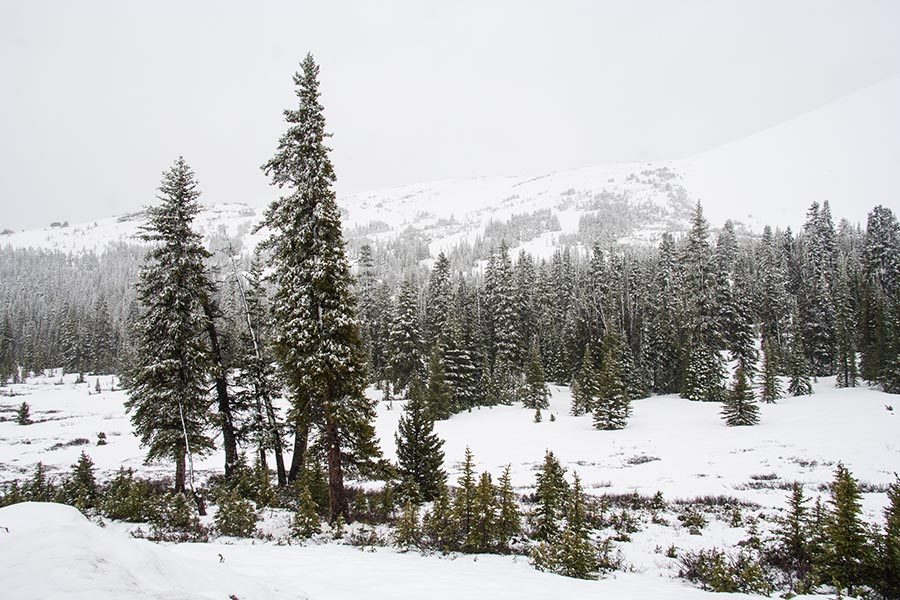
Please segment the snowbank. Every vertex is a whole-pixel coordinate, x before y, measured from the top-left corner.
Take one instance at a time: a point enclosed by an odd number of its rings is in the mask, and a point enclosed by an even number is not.
[[[44,503],[23,503],[0,509],[0,528],[0,541],[0,579],[3,583],[2,597],[20,600],[43,600],[58,598],[96,600],[128,598],[138,600],[226,600],[233,597],[242,600],[294,600],[306,598],[306,594],[296,589],[276,589],[252,578],[234,572],[224,564],[204,563],[178,556],[170,550],[146,541],[127,538],[118,533],[107,531],[91,523],[75,509],[64,505]]]

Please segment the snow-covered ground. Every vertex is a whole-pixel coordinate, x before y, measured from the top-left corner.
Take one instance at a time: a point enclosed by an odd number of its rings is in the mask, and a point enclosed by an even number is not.
[[[700,598],[708,595],[674,578],[678,562],[664,555],[665,548],[693,549],[734,544],[745,537],[747,529],[711,515],[700,536],[690,534],[670,511],[665,517],[669,524],[645,522],[630,541],[615,543],[629,569],[599,581],[577,581],[532,570],[527,558],[492,556],[423,556],[383,547],[366,551],[335,543],[284,545],[284,519],[266,510],[275,541],[219,539],[211,543],[158,546],[130,538],[125,524],[108,523],[105,531],[78,516],[74,510],[47,505],[24,505],[0,510],[0,552],[0,574],[10,598],[80,597],[68,592],[76,588],[90,591],[81,597],[212,598],[296,598],[398,598],[584,598],[600,595],[616,598]],[[522,492],[534,483],[534,471],[547,448],[554,451],[570,474],[577,469],[589,494],[661,492],[668,501],[706,495],[728,495],[760,505],[744,509],[746,517],[773,515],[786,501],[785,485],[800,480],[808,496],[820,495],[841,460],[868,489],[881,489],[900,473],[900,423],[896,397],[866,388],[836,390],[832,380],[821,380],[813,397],[787,398],[761,408],[762,423],[750,428],[725,428],[717,404],[695,403],[669,395],[635,401],[633,415],[625,431],[605,432],[592,429],[590,418],[569,416],[569,389],[554,386],[550,409],[540,423],[533,423],[533,413],[518,406],[483,408],[437,423],[436,431],[445,439],[445,463],[453,482],[467,445],[473,450],[478,469],[498,474],[510,463],[514,485]],[[73,376],[37,378],[5,389],[18,395],[0,397],[0,480],[23,479],[39,460],[56,473],[67,471],[84,449],[105,477],[123,465],[156,475],[170,475],[170,465],[143,466],[143,452],[132,435],[122,404],[126,393],[111,390],[112,378],[100,377],[101,393],[95,393],[96,378],[76,386]],[[386,457],[395,458],[393,436],[403,403],[380,404],[376,425]],[[864,493],[864,508],[868,521],[881,524],[884,492]],[[13,421],[15,410],[24,400],[31,408],[32,425],[20,426]],[[197,463],[200,472],[221,470],[222,456],[213,455]],[[106,433],[107,445],[96,446],[98,432]]]

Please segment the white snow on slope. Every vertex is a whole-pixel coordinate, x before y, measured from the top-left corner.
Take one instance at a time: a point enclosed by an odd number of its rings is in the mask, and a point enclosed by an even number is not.
[[[559,217],[563,233],[573,233],[585,209],[567,208],[567,194],[575,191],[585,199],[599,194],[628,195],[628,202],[666,209],[669,199],[666,190],[641,181],[641,173],[665,168],[674,176],[673,183],[683,185],[691,202],[701,200],[710,223],[716,228],[731,218],[758,232],[764,225],[801,227],[810,203],[830,201],[835,219],[845,218],[864,225],[868,212],[878,203],[900,212],[900,75],[896,75],[797,118],[691,158],[651,163],[623,163],[514,177],[486,177],[418,183],[340,197],[345,233],[376,222],[388,228],[375,237],[389,238],[412,226],[430,236],[432,256],[463,240],[472,242],[490,220],[505,222],[513,215],[549,208]],[[143,217],[139,214],[66,227],[52,227],[0,236],[0,244],[16,247],[41,247],[66,251],[101,250],[110,242],[133,241]],[[249,233],[262,217],[266,199],[233,199],[231,203],[207,206],[197,220],[197,228],[208,235],[218,231],[241,237],[250,249],[261,237]],[[671,225],[664,220],[639,232],[630,242],[652,243]],[[548,244],[555,244],[554,236],[537,244],[539,253]],[[147,190],[148,202],[152,202],[152,190]]]
[[[93,600],[226,600],[233,597],[242,600],[301,600],[307,596],[294,586],[285,588],[234,572],[228,565],[189,559],[148,541],[131,539],[117,532],[107,531],[91,523],[74,508],[57,504],[23,503],[0,509],[0,524],[9,531],[0,530],[0,561],[2,576],[1,597],[19,600],[47,600],[57,598]]]
[[[701,200],[712,223],[718,224],[729,218],[760,224],[801,226],[810,203],[830,200],[833,216],[865,225],[867,213],[879,203],[900,212],[900,75],[895,75],[792,120],[686,160],[673,163],[673,168],[682,175],[691,194]]]

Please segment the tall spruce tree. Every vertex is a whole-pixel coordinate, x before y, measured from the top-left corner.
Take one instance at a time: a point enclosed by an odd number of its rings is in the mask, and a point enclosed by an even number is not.
[[[789,378],[788,391],[792,396],[811,395],[813,392],[807,357],[803,343],[802,329],[799,323],[799,314],[795,309],[794,314],[794,324],[790,340],[790,353],[788,361],[788,374]]]
[[[522,402],[525,408],[538,411],[549,408],[549,400],[550,392],[544,378],[544,373],[541,365],[539,352],[536,340],[531,345],[528,364],[527,363],[526,368]]]
[[[775,344],[770,340],[766,340],[763,345],[763,362],[761,372],[761,398],[764,402],[773,403],[783,395],[781,384],[778,378],[779,368]]]
[[[732,387],[727,393],[722,411],[722,416],[728,426],[748,426],[757,424],[759,420],[759,408],[755,401],[752,388],[742,366],[738,365],[736,370]]]
[[[569,486],[564,477],[565,471],[552,451],[546,450],[544,461],[536,476],[534,500],[536,505],[531,515],[531,536],[533,540],[549,542],[560,533],[561,521],[565,515],[566,504],[569,496]]]
[[[298,441],[311,425],[317,429],[328,466],[330,520],[349,519],[349,506],[344,484],[344,470],[349,466],[362,466],[379,454],[373,430],[374,405],[363,392],[366,383],[365,358],[351,287],[352,282],[333,185],[336,178],[326,143],[325,119],[319,97],[318,67],[310,53],[294,77],[299,105],[283,112],[289,128],[281,137],[275,155],[261,168],[285,194],[268,207],[263,225],[271,232],[264,246],[272,252],[275,288],[272,308],[275,334],[272,346],[287,385],[292,408],[291,419],[298,431]],[[295,444],[295,454],[306,452],[302,444]]]
[[[825,536],[821,568],[827,582],[833,583],[838,590],[846,589],[849,596],[853,594],[853,589],[867,581],[867,569],[871,559],[870,547],[862,517],[861,496],[858,484],[844,464],[839,463],[836,468],[834,479],[830,487],[830,510],[827,516],[824,529]]]
[[[602,348],[601,368],[597,380],[597,395],[593,408],[593,421],[596,428],[606,430],[624,429],[631,411],[630,398],[622,357],[625,350],[617,335],[610,330],[604,337]]]
[[[191,229],[192,222],[199,210],[198,197],[200,193],[193,172],[182,157],[163,176],[158,198],[161,204],[147,208],[147,223],[141,234],[143,240],[153,245],[147,254],[137,287],[137,295],[142,309],[136,324],[136,362],[128,377],[130,393],[125,405],[136,433],[147,451],[147,460],[172,460],[175,464],[175,492],[185,492],[186,472],[193,455],[203,454],[213,449],[213,441],[207,432],[211,420],[209,395],[212,361],[207,338],[207,318],[203,308],[209,293],[209,284],[204,266],[209,253],[203,246],[202,237]]]
[[[443,467],[444,454],[442,450],[443,442],[433,430],[433,420],[424,401],[421,385],[417,380],[413,380],[404,413],[399,420],[395,439],[397,447],[398,469],[402,479],[416,483],[421,499],[426,502],[431,502],[443,486],[446,476]]]
[[[406,279],[401,285],[398,295],[389,337],[390,358],[389,362],[392,383],[396,391],[405,390],[413,377],[418,377],[422,375],[424,368],[421,351],[422,342],[418,324],[417,303],[418,294],[412,279]]]

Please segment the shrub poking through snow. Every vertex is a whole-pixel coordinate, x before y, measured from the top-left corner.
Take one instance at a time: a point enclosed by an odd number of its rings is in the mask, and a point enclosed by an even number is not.
[[[223,496],[219,503],[218,509],[214,518],[215,527],[219,534],[226,536],[239,537],[251,537],[255,531],[257,519],[256,511],[252,502],[239,496],[236,492],[232,491]]]
[[[30,415],[30,407],[26,402],[22,402],[20,406],[17,411],[15,420],[18,425],[24,426],[32,424],[33,420],[32,422]]]

